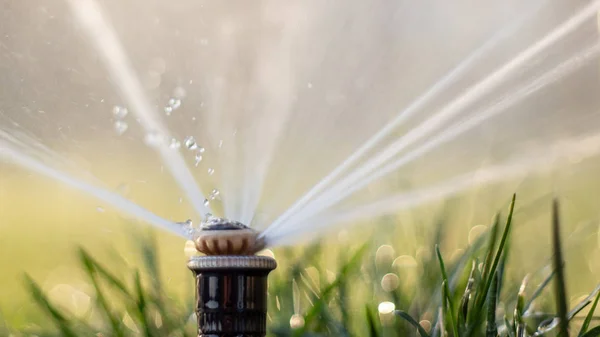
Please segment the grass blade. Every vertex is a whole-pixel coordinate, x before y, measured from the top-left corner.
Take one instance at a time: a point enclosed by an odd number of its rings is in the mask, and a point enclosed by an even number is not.
[[[124,336],[119,319],[113,315],[109,304],[99,284],[97,276],[97,265],[88,253],[84,249],[80,248],[79,253],[81,262],[91,282],[96,294],[96,301],[101,310],[108,320],[114,335],[119,337]],[[115,278],[115,282],[118,283]]]
[[[349,274],[360,267],[360,263],[369,245],[365,244],[359,248],[350,259],[340,270],[335,280],[327,285],[321,290],[320,295],[308,312],[304,315],[305,323],[303,327],[294,331],[294,336],[302,336],[306,333],[308,328],[315,319],[316,319],[328,302],[335,289],[347,278]]]
[[[421,337],[429,337],[429,336],[423,327],[411,316],[407,313],[403,311],[399,310],[395,310],[394,314],[402,318],[415,327]]]
[[[593,317],[596,307],[600,298],[600,293],[599,291],[595,298],[591,308],[587,315],[582,325],[579,333],[578,336],[581,337],[585,334]]]
[[[505,327],[507,334],[508,337],[514,337],[515,335],[514,327],[511,324],[509,320],[505,315],[504,317],[504,321]]]
[[[566,291],[566,284],[564,270],[564,264],[560,236],[559,202],[554,198],[552,206],[552,243],[554,255],[553,264],[554,262],[554,268],[556,272],[555,285],[555,292],[559,323],[559,334],[563,336],[568,336],[568,303]]]
[[[523,309],[524,312],[528,312],[527,311],[536,299],[540,296],[543,291],[547,286],[555,275],[555,270],[553,270],[544,280],[538,287],[534,292],[532,296],[528,302],[525,305]]]
[[[122,282],[99,263],[84,249],[80,247],[78,251],[79,256],[81,262],[86,270],[93,269],[98,275],[103,277],[105,281],[116,289],[120,291],[125,297],[129,299],[133,299],[133,297],[123,282]]]
[[[477,268],[477,262],[473,260],[471,269],[465,290],[461,299],[458,311],[458,323],[459,331],[462,332],[466,328],[466,324],[469,312],[469,304],[472,292],[473,287],[475,283],[475,272]]]
[[[517,297],[517,301],[514,313],[514,324],[517,328],[525,326],[524,320],[523,319],[524,315],[525,295],[525,291],[528,281],[529,277],[527,275],[523,280],[519,289]],[[519,335],[519,331],[517,331],[517,335]]]
[[[496,337],[498,334],[498,330],[496,322],[497,299],[498,295],[498,274],[496,274],[493,281],[489,298],[488,305],[487,318],[486,333],[486,337]]]
[[[452,299],[452,295],[449,289],[448,283],[448,279],[446,271],[445,266],[441,253],[439,249],[439,244],[435,247],[442,275],[442,285],[443,289],[442,306],[445,307],[447,301],[448,308],[447,313],[447,319],[448,317],[452,328],[454,337],[458,337],[458,331],[455,319],[454,318],[454,307]]]
[[[495,250],[498,233],[499,224],[500,218],[498,214],[494,217],[494,221],[489,235],[488,247],[486,257],[484,263],[484,268],[483,275],[488,275],[491,267],[492,259],[494,255],[494,250]]]
[[[365,307],[365,314],[369,331],[369,336],[372,337],[379,337],[379,334],[376,323],[376,319],[373,313],[368,305],[366,306]]]
[[[140,321],[142,326],[144,330],[145,336],[149,337],[153,336],[150,325],[148,321],[147,305],[147,301],[141,283],[140,273],[136,269],[134,277],[136,295],[137,299],[136,304]]]
[[[598,326],[590,330],[581,337],[596,337],[600,336],[600,326]]]
[[[24,279],[25,285],[31,294],[34,300],[42,309],[48,313],[60,331],[63,336],[68,337],[77,337],[77,335],[72,329],[69,322],[63,314],[49,302],[48,298],[44,294],[39,286],[29,275],[25,274]]]
[[[485,297],[486,298],[492,283],[493,279],[490,275],[495,275],[505,245],[510,231],[516,198],[516,194],[514,194],[511,202],[506,224],[497,252],[494,258],[493,263],[491,267],[488,271],[488,275],[484,275],[484,279],[486,279],[486,283],[482,294],[481,301],[485,301]]]
[[[482,308],[486,299],[492,283],[494,279],[491,275],[495,275],[499,264],[503,255],[505,246],[507,245],[508,235],[510,232],[516,198],[516,194],[513,194],[506,223],[498,248],[488,275],[484,275],[483,278],[485,282],[484,286],[477,298],[476,308]],[[472,336],[475,332],[482,319],[482,314],[479,312],[475,317],[467,332],[466,336]],[[501,284],[502,278],[497,281]]]

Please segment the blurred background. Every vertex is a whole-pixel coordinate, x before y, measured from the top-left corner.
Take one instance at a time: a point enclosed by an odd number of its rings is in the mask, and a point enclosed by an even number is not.
[[[222,197],[211,204],[217,214],[223,214],[223,202],[233,206],[250,181],[260,181],[253,226],[263,230],[289,206],[454,67],[521,17],[524,23],[502,38],[447,89],[385,139],[386,144],[414,129],[454,99],[560,25],[593,1],[468,1],[281,1],[101,0],[101,6],[116,31],[147,94],[177,141],[193,136],[206,151],[201,162],[182,145],[180,149],[204,194],[219,188]],[[74,176],[93,176],[105,187],[173,222],[199,219],[155,152],[143,142],[146,135],[130,112],[125,118],[125,128],[114,115],[115,107],[128,107],[104,64],[70,9],[68,0],[0,0],[0,130],[45,146],[61,157],[60,167]],[[550,199],[556,195],[562,200],[569,290],[574,300],[589,292],[600,278],[600,264],[591,257],[600,256],[597,191],[600,187],[598,158],[573,156],[550,162],[543,172],[537,171],[491,185],[478,184],[421,205],[342,224],[324,223],[310,236],[326,233],[322,267],[335,270],[338,249],[345,250],[371,241],[366,265],[383,253],[391,262],[400,257],[418,269],[418,253],[432,245],[431,238],[439,222],[445,224],[443,250],[449,257],[466,247],[489,226],[494,213],[506,210],[513,192],[518,194],[511,258],[517,260],[511,272],[519,277],[547,266],[550,256]],[[191,275],[185,266],[184,239],[158,230],[80,192],[6,161],[0,161],[0,314],[12,326],[21,327],[44,321],[21,282],[25,271],[38,281],[51,299],[75,312],[84,313],[90,305],[90,285],[77,264],[76,247],[83,246],[108,266],[121,259],[131,265],[140,265],[139,242],[151,231],[157,240],[166,289],[176,298],[192,297]],[[478,171],[508,162],[517,157],[543,155],[557,144],[600,131],[598,64],[597,55],[572,73],[515,104],[499,114],[363,189],[340,206],[350,209],[399,193],[436,185],[463,174],[476,176]],[[596,14],[521,67],[493,91],[428,135],[425,140],[503,97],[510,96],[515,87],[550,70],[598,40],[598,26]],[[302,256],[306,240],[293,241],[294,249],[273,248],[283,271],[292,257]],[[378,289],[377,302],[388,300],[385,289]],[[175,97],[182,103],[174,110],[165,109]],[[409,287],[418,284],[416,279],[400,275]]]

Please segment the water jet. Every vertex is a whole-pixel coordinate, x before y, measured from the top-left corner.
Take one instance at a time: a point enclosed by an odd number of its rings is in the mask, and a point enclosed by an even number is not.
[[[199,337],[227,337],[232,336],[261,337],[266,335],[267,296],[267,278],[269,273],[277,267],[276,261],[272,257],[254,255],[264,247],[264,241],[258,237],[258,232],[241,223],[222,218],[208,217],[197,230],[193,230],[192,237],[197,250],[207,255],[190,257],[187,266],[194,273],[196,281],[196,297],[195,308],[197,319]]]

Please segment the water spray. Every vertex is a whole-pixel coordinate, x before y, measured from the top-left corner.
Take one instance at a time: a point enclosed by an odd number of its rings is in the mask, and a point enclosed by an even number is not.
[[[196,301],[195,306],[199,337],[262,337],[266,335],[267,295],[267,278],[269,273],[277,267],[276,261],[272,257],[254,255],[265,247],[264,241],[259,237],[258,232],[239,222],[209,216],[199,229],[193,231],[192,236],[196,249],[207,255],[191,257],[187,265],[196,277]]]

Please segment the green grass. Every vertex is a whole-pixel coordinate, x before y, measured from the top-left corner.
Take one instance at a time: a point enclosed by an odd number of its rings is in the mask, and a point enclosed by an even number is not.
[[[595,326],[594,312],[600,298],[600,286],[593,290],[589,296],[572,308],[568,308],[567,284],[560,231],[561,225],[558,201],[554,202],[548,227],[552,232],[552,268],[536,288],[530,287],[531,275],[517,279],[508,273],[515,200],[514,196],[506,216],[497,214],[487,234],[479,236],[461,255],[448,259],[443,253],[444,226],[440,224],[431,238],[429,253],[419,258],[416,279],[412,283],[407,270],[393,270],[390,261],[382,263],[375,260],[374,247],[367,244],[351,251],[339,249],[337,270],[328,272],[324,261],[330,257],[322,244],[315,244],[299,253],[293,248],[278,252],[281,267],[269,277],[269,336],[410,336],[431,337],[454,336],[466,337],[481,336],[491,337],[500,336],[572,336],[587,337],[600,336],[600,327]],[[0,335],[30,336],[195,336],[195,322],[192,316],[193,284],[190,272],[189,296],[184,302],[169,295],[158,267],[158,248],[152,238],[146,238],[141,246],[143,268],[113,270],[99,263],[84,249],[78,249],[79,262],[93,288],[91,312],[77,318],[66,310],[51,302],[38,284],[28,276],[24,276],[24,284],[33,299],[49,320],[25,331],[14,331],[0,321]],[[380,279],[393,271],[401,283],[383,291]],[[377,307],[382,298],[395,304],[395,310],[380,312]],[[290,326],[290,317],[302,316],[304,324]]]

